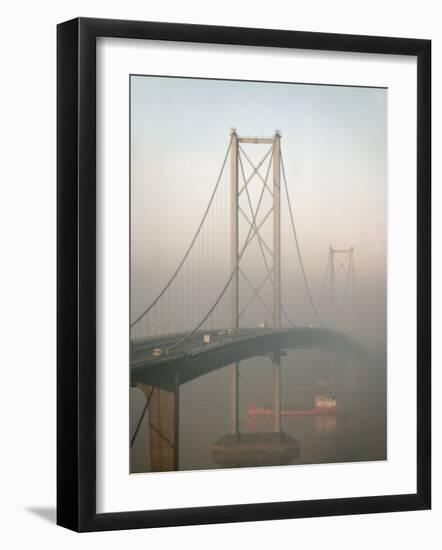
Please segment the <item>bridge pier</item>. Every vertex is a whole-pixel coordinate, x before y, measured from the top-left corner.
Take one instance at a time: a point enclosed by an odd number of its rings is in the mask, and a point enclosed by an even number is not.
[[[270,466],[291,464],[299,455],[299,451],[300,447],[299,442],[286,433],[263,432],[261,433],[244,433],[236,435],[228,434],[222,437],[211,446],[211,453],[214,461],[222,466],[229,467],[239,467]]]
[[[137,384],[137,387],[142,390],[148,401],[149,436],[150,456],[150,466],[152,472],[173,471],[179,469],[179,380],[176,378],[173,390],[167,390],[142,383]]]

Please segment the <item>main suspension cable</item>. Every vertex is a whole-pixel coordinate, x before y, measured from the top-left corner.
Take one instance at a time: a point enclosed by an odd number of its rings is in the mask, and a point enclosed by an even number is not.
[[[144,407],[137,424],[136,428],[132,437],[131,440],[130,446],[132,447],[136,439],[141,426],[143,420],[150,403],[155,388],[153,386],[152,388],[147,399]]]
[[[224,160],[222,164],[221,169],[214,188],[209,200],[208,204],[204,212],[202,219],[192,240],[187,250],[175,271],[167,283],[152,303],[131,323],[130,327],[133,328],[144,316],[148,314],[172,284],[188,257],[200,233],[206,219],[211,206],[220,183],[229,154],[232,141],[232,137],[231,137]]]
[[[281,165],[286,195],[289,211],[294,238],[295,240],[298,257],[300,264],[304,282],[307,294],[315,317],[321,327],[324,326],[320,318],[313,300],[305,270],[299,243],[295,226],[292,208],[289,195],[287,182],[285,172],[284,164],[282,154],[280,155],[281,161]]]

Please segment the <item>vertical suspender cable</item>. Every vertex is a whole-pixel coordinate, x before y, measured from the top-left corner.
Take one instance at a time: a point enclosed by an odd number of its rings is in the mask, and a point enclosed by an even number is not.
[[[143,313],[138,316],[131,324],[131,328],[143,317],[149,312],[164,294],[170,286],[178,274],[188,257],[200,233],[212,204],[216,193],[220,183],[222,174],[223,174],[226,163],[229,156],[231,139],[228,148],[222,164],[221,169],[211,196],[200,223],[192,240],[187,250],[172,276],[152,303],[145,309]]]

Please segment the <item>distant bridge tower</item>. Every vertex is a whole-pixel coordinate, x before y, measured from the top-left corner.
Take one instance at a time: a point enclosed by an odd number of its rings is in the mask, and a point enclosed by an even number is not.
[[[330,246],[329,251],[328,270],[330,277],[330,327],[333,329],[344,330],[353,336],[354,335],[355,313],[355,279],[354,256],[354,248],[352,247],[345,249],[336,249]],[[334,361],[333,354],[329,354],[329,387],[333,388],[333,375]],[[353,389],[354,369],[351,361],[349,367],[349,378],[351,391]],[[338,292],[338,286],[337,282],[338,278],[343,279],[343,284],[341,284],[341,292]]]
[[[273,262],[272,266],[266,265],[268,272],[268,278],[273,288],[272,320],[274,329],[279,329],[281,325],[281,209],[280,178],[281,162],[280,134],[277,130],[273,137],[264,138],[252,137],[239,137],[233,128],[231,136],[231,149],[230,153],[231,165],[231,269],[234,273],[231,284],[231,328],[236,329],[240,326],[239,276],[241,271],[240,262],[244,251],[255,236],[258,241],[265,260],[263,245],[270,249],[266,244],[261,233],[261,227],[256,218],[260,202],[250,221],[240,206],[240,196],[244,193],[248,195],[247,187],[253,179],[260,178],[262,185],[262,193],[266,190],[272,194],[273,200],[272,208],[266,215],[264,222],[271,213],[273,220],[273,245],[270,251]],[[281,384],[280,350],[275,349],[273,356],[273,404],[274,408],[273,421],[273,429],[276,433],[281,431]],[[232,365],[231,380],[231,432],[237,434],[239,430],[239,363]],[[271,147],[257,164],[253,163],[240,144],[267,144]],[[239,181],[240,154],[246,158],[252,169],[251,175],[246,179],[241,167],[244,182],[240,188]],[[249,234],[241,248],[239,241],[239,226],[240,212],[248,224],[249,228]],[[269,173],[263,178],[259,170],[268,158],[272,166],[272,185],[268,185],[267,181]],[[263,302],[259,288],[252,288],[255,296]]]
[[[331,329],[339,328],[346,329],[352,336],[354,331],[354,322],[355,308],[354,304],[355,284],[354,251],[353,247],[346,249],[335,249],[330,246],[329,253],[330,285],[330,293]],[[337,293],[337,275],[342,270],[344,277],[344,284],[341,296]]]

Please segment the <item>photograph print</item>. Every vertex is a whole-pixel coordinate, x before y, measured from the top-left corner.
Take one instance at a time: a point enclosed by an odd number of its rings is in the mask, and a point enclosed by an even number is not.
[[[268,466],[305,465],[387,460],[387,89],[383,88],[135,75],[130,75],[130,473]]]

